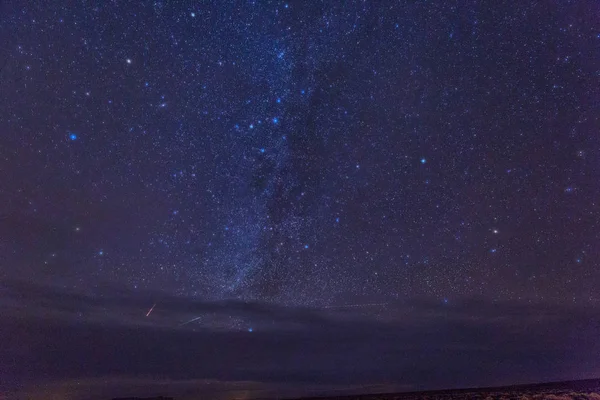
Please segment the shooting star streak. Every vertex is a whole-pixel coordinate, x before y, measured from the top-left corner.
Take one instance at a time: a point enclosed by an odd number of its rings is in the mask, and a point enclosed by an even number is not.
[[[150,309],[147,313],[146,316],[147,317],[149,316],[155,307],[156,306],[156,302]]]
[[[388,303],[369,303],[367,304],[353,304],[349,305],[333,306],[324,306],[323,308],[329,309],[342,308],[350,308],[367,307],[384,306],[390,304]]]
[[[186,322],[180,324],[179,327],[186,325],[199,319],[203,317],[201,316],[194,318]]]

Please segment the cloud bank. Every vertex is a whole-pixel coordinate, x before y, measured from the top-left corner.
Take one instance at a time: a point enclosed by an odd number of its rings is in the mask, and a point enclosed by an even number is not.
[[[102,295],[79,293],[9,281],[2,286],[0,341],[1,374],[11,393],[26,393],[34,399],[37,392],[60,392],[65,398],[81,398],[81,390],[98,394],[98,398],[127,394],[132,388],[141,387],[184,398],[205,397],[230,397],[236,392],[247,398],[357,391],[413,390],[518,383],[524,375],[533,381],[587,378],[599,375],[600,333],[600,310],[590,307],[580,308],[575,305],[499,303],[474,298],[448,304],[419,299],[389,304],[375,309],[285,307],[263,303],[205,302],[155,293],[134,293],[103,289]],[[145,314],[154,303],[158,304],[148,318]]]

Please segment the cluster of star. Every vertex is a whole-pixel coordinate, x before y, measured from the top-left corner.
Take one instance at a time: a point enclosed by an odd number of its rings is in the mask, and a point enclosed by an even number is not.
[[[212,299],[230,298],[320,305],[362,298],[368,303],[421,295],[432,296],[445,304],[455,297],[478,296],[507,299],[527,297],[593,301],[593,287],[600,282],[595,262],[598,258],[598,135],[596,68],[590,65],[588,52],[597,52],[600,33],[566,13],[548,13],[538,4],[457,8],[449,4],[325,4],[250,1],[242,3],[206,2],[193,8],[169,2],[87,5],[38,10],[25,4],[10,6],[0,30],[7,64],[0,72],[2,93],[13,93],[0,104],[3,134],[0,163],[8,181],[1,190],[6,214],[24,222],[25,231],[16,231],[8,261],[22,272],[66,286],[92,288],[108,283]],[[32,252],[26,248],[32,237],[41,244]]]

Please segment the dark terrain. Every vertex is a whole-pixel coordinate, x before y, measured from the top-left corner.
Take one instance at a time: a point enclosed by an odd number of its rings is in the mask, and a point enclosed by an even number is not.
[[[483,400],[583,400],[591,399],[600,400],[600,379],[581,380],[521,385],[481,388],[475,388],[395,393],[363,394],[336,396],[310,397],[295,398],[289,400],[426,400],[440,399],[445,400],[464,400],[468,399]],[[112,400],[177,400],[177,398],[165,397],[120,397]],[[248,397],[233,396],[231,399],[241,400]],[[261,400],[283,399],[281,397],[269,397]],[[209,400],[212,396],[202,397],[202,400]]]
[[[469,399],[496,400],[525,400],[542,399],[565,400],[578,399],[576,400],[595,399],[600,400],[600,379],[584,380],[522,385],[498,387],[449,390],[380,394],[304,398],[295,400],[393,400],[450,399],[454,400]]]

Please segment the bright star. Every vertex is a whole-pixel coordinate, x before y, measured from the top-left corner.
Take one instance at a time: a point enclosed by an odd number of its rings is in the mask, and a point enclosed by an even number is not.
[[[190,17],[194,17],[197,15],[193,12],[192,11],[190,15],[192,16]]]
[[[264,148],[260,148],[260,152],[263,153],[265,152],[265,149]]]
[[[272,121],[274,124],[278,124],[279,120],[276,116],[275,118],[272,119]]]
[[[129,59],[126,59],[127,64],[131,64],[132,62],[132,60],[128,58]]]
[[[251,326],[249,329],[248,327],[248,332],[253,332],[253,328]]]
[[[307,244],[303,246],[305,247],[303,248],[308,249],[309,247],[309,245]]]
[[[427,163],[426,162],[426,159],[424,158],[423,158],[419,161],[423,164]]]
[[[69,139],[73,141],[78,139],[78,137],[76,133],[70,133],[69,135]]]
[[[101,250],[97,253],[101,256],[104,254],[103,250]]]

